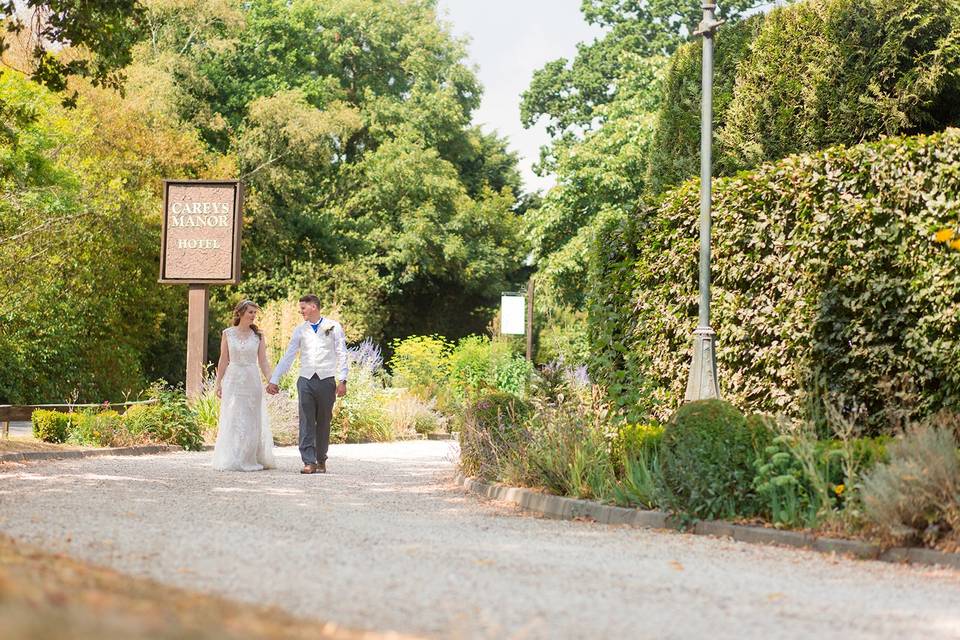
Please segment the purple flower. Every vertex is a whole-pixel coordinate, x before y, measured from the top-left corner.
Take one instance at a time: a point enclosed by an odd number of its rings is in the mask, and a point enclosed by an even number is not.
[[[382,353],[380,347],[376,344],[370,338],[366,338],[356,346],[348,349],[348,358],[352,367],[367,369],[370,373],[374,373],[382,367],[383,363]]]
[[[568,381],[574,384],[586,386],[590,384],[590,380],[586,365],[580,365],[576,367],[568,368],[563,372]]]

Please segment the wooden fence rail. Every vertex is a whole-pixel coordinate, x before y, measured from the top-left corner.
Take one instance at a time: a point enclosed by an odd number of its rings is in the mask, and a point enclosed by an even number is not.
[[[0,423],[4,437],[9,439],[9,422],[14,421],[29,421],[34,410],[39,409],[63,412],[71,412],[76,410],[89,408],[112,409],[122,413],[131,406],[156,403],[158,399],[149,399],[151,400],[117,403],[83,404],[49,404],[27,405],[0,405]]]

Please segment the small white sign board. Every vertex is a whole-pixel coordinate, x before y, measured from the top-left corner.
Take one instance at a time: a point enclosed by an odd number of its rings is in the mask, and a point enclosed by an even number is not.
[[[501,296],[501,334],[508,335],[525,335],[526,313],[525,297],[521,295],[509,294],[505,294]]]

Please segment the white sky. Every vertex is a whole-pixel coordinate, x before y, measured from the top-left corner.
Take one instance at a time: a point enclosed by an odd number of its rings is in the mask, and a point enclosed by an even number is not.
[[[474,114],[474,122],[509,138],[511,149],[519,153],[521,173],[526,191],[547,190],[554,183],[552,178],[540,178],[533,174],[532,165],[539,159],[539,148],[550,141],[542,123],[528,130],[523,128],[520,121],[520,95],[529,85],[533,72],[549,61],[562,57],[569,59],[575,56],[577,43],[591,41],[601,34],[600,30],[585,23],[579,9],[581,0],[438,0],[438,11],[442,19],[451,24],[454,35],[469,37],[469,61],[477,66],[477,73],[484,90],[481,106]]]

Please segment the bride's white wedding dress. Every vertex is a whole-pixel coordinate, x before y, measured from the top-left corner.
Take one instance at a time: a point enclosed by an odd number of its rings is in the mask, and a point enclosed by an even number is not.
[[[256,471],[266,468],[276,468],[272,438],[266,409],[266,401],[258,363],[259,338],[254,334],[245,339],[240,339],[234,326],[225,330],[229,354],[229,363],[222,382],[222,395],[218,431],[213,458],[213,467],[219,470]]]

